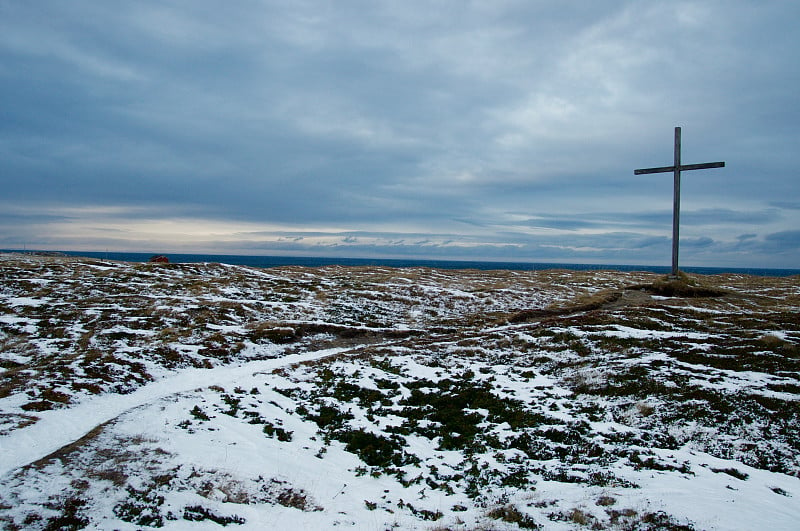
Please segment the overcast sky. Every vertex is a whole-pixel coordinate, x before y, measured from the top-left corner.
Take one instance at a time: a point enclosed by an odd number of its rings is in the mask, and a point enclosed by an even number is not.
[[[684,172],[682,186],[681,265],[800,268],[800,30],[800,2],[789,1],[397,1],[207,0],[113,2],[104,0],[0,0],[0,248],[461,259],[669,265],[671,248],[672,174],[633,175],[634,168],[672,165],[673,127],[683,126],[683,164],[726,161],[726,168]]]

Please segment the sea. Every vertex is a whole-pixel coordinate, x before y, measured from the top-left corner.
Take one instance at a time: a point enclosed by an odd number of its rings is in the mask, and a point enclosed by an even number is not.
[[[668,266],[603,264],[550,263],[501,261],[428,260],[414,259],[352,258],[332,257],[266,256],[210,254],[165,254],[171,263],[221,263],[262,268],[285,266],[299,266],[316,267],[336,265],[347,266],[383,266],[399,268],[428,267],[426,268],[531,271],[553,269],[588,270],[646,271],[668,275],[672,268]],[[800,269],[717,267],[699,267],[685,266],[680,269],[688,273],[707,274],[735,273],[762,276],[787,276],[800,275]],[[155,255],[148,253],[63,251],[57,254],[130,262],[147,262]],[[26,252],[31,253],[36,251],[9,251],[0,252]]]

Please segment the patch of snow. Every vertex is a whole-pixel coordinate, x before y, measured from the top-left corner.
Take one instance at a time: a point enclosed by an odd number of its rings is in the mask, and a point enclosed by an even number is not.
[[[67,410],[44,411],[36,415],[41,418],[36,424],[17,430],[0,439],[0,478],[13,470],[39,459],[76,440],[97,426],[117,417],[127,411],[174,394],[202,387],[207,383],[209,375],[208,369],[188,369],[145,386],[130,394],[124,395],[105,395],[88,400]],[[237,366],[216,368],[213,374],[215,382],[235,381],[258,372],[270,371],[283,366],[327,357],[346,350],[341,347],[308,353],[289,355],[279,359],[249,362]]]

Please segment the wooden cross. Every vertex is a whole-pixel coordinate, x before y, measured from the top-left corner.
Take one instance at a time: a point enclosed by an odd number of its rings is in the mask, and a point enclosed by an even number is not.
[[[634,170],[635,175],[658,173],[673,172],[674,178],[673,215],[672,269],[672,276],[677,277],[679,272],[678,265],[679,219],[680,213],[680,177],[681,171],[715,168],[720,168],[725,166],[725,162],[717,162],[685,165],[681,165],[681,127],[675,127],[674,156],[674,166],[652,168],[638,169]]]

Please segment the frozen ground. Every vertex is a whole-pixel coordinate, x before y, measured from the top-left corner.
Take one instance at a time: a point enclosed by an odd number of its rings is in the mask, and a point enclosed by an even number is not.
[[[690,278],[720,292],[697,298],[646,289],[660,278],[648,273],[549,271],[529,272],[327,267],[262,270],[214,264],[134,264],[80,259],[0,255],[0,521],[6,529],[147,529],[271,529],[796,529],[800,518],[800,279],[727,275]]]

